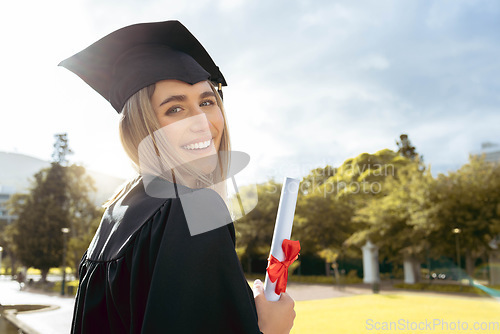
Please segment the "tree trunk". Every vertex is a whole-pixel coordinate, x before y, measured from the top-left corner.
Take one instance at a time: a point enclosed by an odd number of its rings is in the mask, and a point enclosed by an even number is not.
[[[47,281],[47,277],[49,269],[41,269],[41,281],[42,283],[46,283]]]
[[[11,263],[11,277],[14,278],[17,273],[16,266],[17,263],[15,255],[11,252],[9,252]]]
[[[497,249],[496,251],[491,251],[489,254],[489,259],[488,264],[490,269],[489,272],[490,277],[489,278],[489,284],[492,285],[496,285],[500,284],[500,253]]]
[[[414,263],[414,272],[416,280],[417,283],[421,281],[421,263],[420,265],[419,261],[415,260]]]
[[[249,255],[248,257],[247,266],[247,273],[250,274],[251,274],[252,270],[252,259]]]
[[[79,269],[78,271],[79,267],[80,261],[76,261],[73,265],[73,267],[71,268],[75,278],[76,279],[78,280],[79,278]]]
[[[475,265],[475,259],[472,254],[472,252],[468,249],[466,249],[465,258],[465,263],[467,275],[468,275],[471,280],[472,278],[474,273]]]
[[[341,278],[340,273],[338,269],[338,263],[336,262],[335,261],[332,265],[334,270],[335,282],[338,287],[342,286],[341,285],[341,281],[340,280]]]
[[[327,277],[331,276],[330,265],[331,265],[326,259],[325,262],[325,268],[326,276],[329,276]]]

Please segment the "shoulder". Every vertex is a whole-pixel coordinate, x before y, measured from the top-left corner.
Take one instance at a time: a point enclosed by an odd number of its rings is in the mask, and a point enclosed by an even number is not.
[[[149,222],[156,213],[171,202],[172,198],[156,197],[150,196],[146,191],[142,178],[137,178],[127,185],[121,193],[116,199],[106,210],[103,216],[99,227],[91,243],[87,252],[87,259],[95,261],[109,261],[121,256],[125,247],[133,235],[137,233],[145,224]]]
[[[157,178],[149,179],[139,178],[126,187],[117,198],[107,209],[104,214],[99,227],[87,251],[87,259],[93,261],[109,261],[114,260],[124,255],[126,250],[138,235],[150,234],[149,240],[155,239],[166,233],[165,238],[172,241],[172,244],[178,244],[181,239],[184,244],[211,242],[218,237],[230,241],[234,248],[234,229],[231,218],[223,201],[217,193],[209,189],[191,189]],[[222,228],[225,224],[228,228]],[[226,239],[229,234],[230,238]]]

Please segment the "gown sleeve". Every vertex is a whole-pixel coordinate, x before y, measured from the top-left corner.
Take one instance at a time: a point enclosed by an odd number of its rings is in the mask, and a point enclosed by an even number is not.
[[[230,232],[231,224],[194,236],[190,235],[179,201],[174,198],[167,220],[154,265],[142,329],[142,333],[260,333],[257,323],[257,316],[252,292],[246,280],[234,248],[234,243]]]

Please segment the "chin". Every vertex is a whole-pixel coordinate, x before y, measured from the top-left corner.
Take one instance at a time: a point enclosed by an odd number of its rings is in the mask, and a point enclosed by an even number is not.
[[[186,165],[189,169],[194,170],[198,173],[207,175],[211,173],[216,169],[218,161],[218,157],[216,154],[212,154],[204,157],[193,160],[186,164]]]

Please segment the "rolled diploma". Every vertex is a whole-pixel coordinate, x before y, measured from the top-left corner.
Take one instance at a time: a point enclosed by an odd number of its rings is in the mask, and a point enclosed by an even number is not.
[[[295,209],[296,205],[299,186],[299,180],[293,178],[285,177],[282,190],[277,215],[270,254],[280,261],[283,261],[285,256],[282,247],[283,239],[290,239],[292,228]],[[277,281],[272,283],[266,270],[266,275],[264,287],[265,296],[268,301],[276,301],[281,297],[275,293],[275,288]]]

